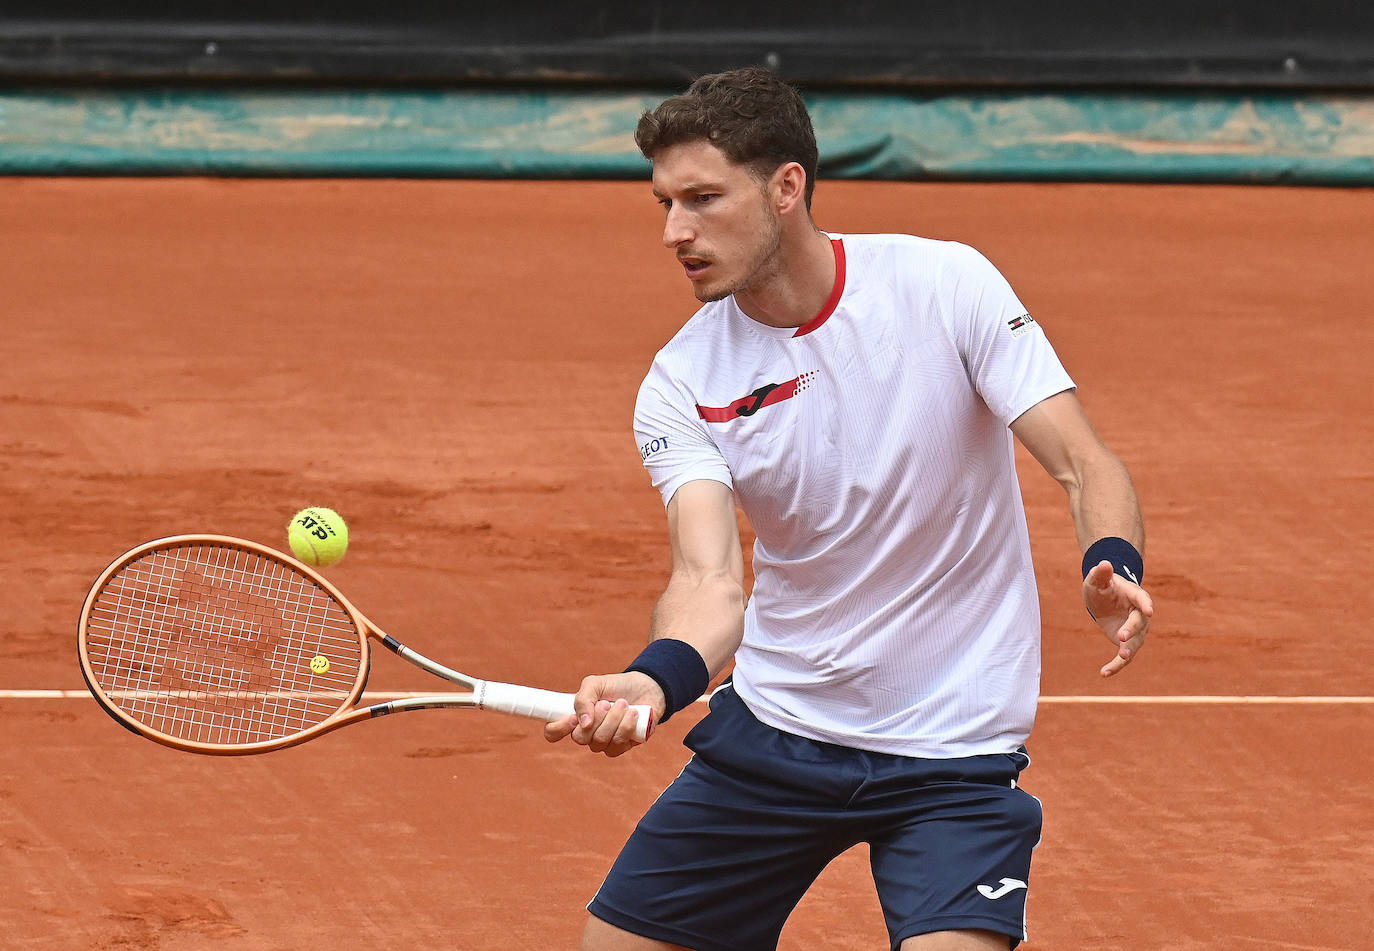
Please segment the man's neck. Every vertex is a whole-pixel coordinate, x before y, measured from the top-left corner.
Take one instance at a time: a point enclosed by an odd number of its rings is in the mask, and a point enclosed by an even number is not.
[[[836,264],[831,239],[808,221],[792,235],[785,234],[772,265],[754,286],[739,290],[734,294],[737,305],[752,319],[769,326],[784,328],[803,326],[819,313],[832,292],[836,276]]]

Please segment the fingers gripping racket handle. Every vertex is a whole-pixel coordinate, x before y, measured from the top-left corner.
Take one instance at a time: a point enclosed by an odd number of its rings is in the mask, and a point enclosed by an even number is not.
[[[574,695],[525,686],[496,682],[484,682],[476,693],[478,708],[551,721],[559,719],[575,712]],[[653,728],[653,709],[647,705],[631,705],[638,714],[634,734],[636,740],[646,740]]]

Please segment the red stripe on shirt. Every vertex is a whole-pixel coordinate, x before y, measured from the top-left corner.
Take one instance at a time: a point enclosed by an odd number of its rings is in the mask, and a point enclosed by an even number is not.
[[[760,399],[756,392],[736,400],[724,407],[708,407],[697,404],[697,409],[700,417],[707,422],[720,423],[728,422],[746,415],[752,415],[764,407],[789,399],[796,395],[800,377],[777,385]],[[740,412],[752,407],[752,411]]]

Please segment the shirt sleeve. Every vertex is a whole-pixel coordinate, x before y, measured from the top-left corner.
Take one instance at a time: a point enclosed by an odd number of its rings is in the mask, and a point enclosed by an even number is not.
[[[688,482],[700,479],[716,480],[733,489],[733,482],[728,465],[697,414],[695,402],[676,385],[660,361],[656,360],[640,388],[634,415],[634,432],[643,463],[666,506],[680,487]]]
[[[953,243],[943,273],[942,298],[946,321],[971,380],[984,402],[1007,425],[1042,400],[1075,387],[1039,324],[1031,316],[996,267],[974,248]]]

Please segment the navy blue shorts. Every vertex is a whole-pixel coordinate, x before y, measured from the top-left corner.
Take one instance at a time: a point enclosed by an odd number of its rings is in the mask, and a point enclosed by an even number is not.
[[[870,859],[893,950],[907,937],[935,931],[980,929],[1009,935],[1013,949],[1025,936],[1025,905],[1032,849],[1038,844],[1042,818],[1040,802],[1015,786],[1020,770],[1029,763],[1025,752],[935,760],[861,751],[799,737],[760,723],[730,687],[713,696],[710,712],[683,741],[696,755],[640,821],[588,909],[594,915],[623,930],[701,951],[764,951],[775,948],[785,920],[824,867],[836,856],[862,841],[870,844]]]

